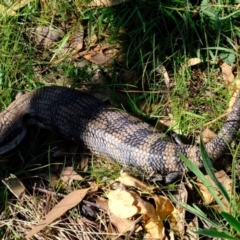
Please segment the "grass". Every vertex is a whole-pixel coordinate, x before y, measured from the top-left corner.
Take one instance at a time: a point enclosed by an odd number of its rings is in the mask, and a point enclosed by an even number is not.
[[[214,119],[218,118],[227,108],[230,97],[229,91],[225,85],[219,69],[219,62],[223,61],[231,65],[239,66],[239,37],[240,11],[235,1],[218,1],[214,3],[205,0],[199,3],[195,1],[157,1],[141,0],[126,2],[112,7],[98,6],[89,6],[87,1],[32,1],[20,8],[15,7],[15,13],[11,15],[0,13],[0,32],[1,36],[0,53],[0,100],[1,108],[5,109],[14,99],[17,91],[30,91],[45,85],[57,84],[62,85],[68,85],[92,92],[104,95],[119,107],[156,125],[160,120],[170,120],[170,128],[183,135],[198,137],[204,126]],[[34,169],[40,166],[36,163],[37,159],[45,160],[44,167],[50,172],[49,162],[51,158],[49,147],[51,139],[45,143],[46,136],[44,131],[43,136],[35,131],[29,139],[20,146],[18,151],[0,158],[0,176],[5,177],[12,171],[20,177],[30,173]],[[0,216],[0,239],[21,239],[22,229],[21,220],[26,218],[26,222],[34,220],[18,212],[25,211],[30,211],[30,207],[20,203],[12,203],[12,195],[1,185],[0,192],[0,198],[3,212]],[[55,35],[56,41],[50,39],[51,44],[47,46],[44,42],[36,39],[36,27],[44,27],[62,31],[63,36]],[[110,64],[101,64],[93,58],[89,60],[85,59],[86,54],[76,56],[76,52],[93,50],[96,46],[100,46],[100,53],[114,57]],[[97,160],[91,171],[100,184],[103,173],[107,172],[107,179],[118,173],[118,166],[113,168]],[[76,48],[66,50],[66,43],[73,41],[71,37],[76,33],[83,33],[82,48],[75,52]],[[220,216],[224,223],[215,221],[215,227],[220,228],[227,222],[233,230],[229,235],[234,236],[236,229],[230,223],[239,220],[234,212],[234,221],[225,216]],[[188,59],[197,57],[201,59],[202,63],[187,68]],[[220,119],[209,126],[218,133],[224,119]],[[163,65],[170,78],[167,86],[165,77],[157,71]],[[17,228],[10,228],[9,222],[18,220]],[[239,158],[237,150],[232,149],[236,164]],[[7,8],[12,9],[11,5],[7,6],[7,0],[0,3]],[[17,169],[13,170],[14,158],[18,164]],[[39,196],[35,197],[44,205],[44,199]],[[234,71],[239,77],[239,70],[237,66]],[[15,206],[12,213],[9,204]],[[52,148],[59,147],[57,142]],[[69,157],[70,161],[78,161]],[[30,145],[30,150],[24,147]],[[27,160],[31,162],[26,167]],[[237,182],[233,183],[238,188]],[[6,161],[12,163],[6,165]]]
[[[186,164],[191,170],[201,181],[208,189],[208,190],[213,197],[217,203],[220,209],[220,217],[215,214],[213,215],[215,219],[211,220],[214,222],[211,222],[210,217],[207,217],[200,209],[196,208],[192,208],[189,206],[185,206],[188,210],[198,216],[205,215],[199,219],[205,219],[210,223],[209,229],[197,229],[196,233],[206,236],[214,237],[218,237],[222,239],[238,239],[240,231],[239,212],[239,204],[235,194],[235,190],[236,186],[234,181],[233,186],[231,191],[227,190],[225,186],[217,179],[214,173],[212,164],[210,160],[204,147],[203,143],[200,143],[200,147],[203,158],[204,163],[204,167],[208,175],[215,185],[216,186],[215,190],[211,183],[194,164],[182,155],[181,157]],[[223,197],[227,203],[227,205],[223,203],[223,200],[219,198],[223,195]],[[216,192],[216,188],[221,193],[220,197]],[[220,229],[217,221],[223,224]],[[227,209],[230,204],[232,210]],[[233,176],[235,173],[235,169],[233,169]],[[227,213],[230,212],[231,214]]]

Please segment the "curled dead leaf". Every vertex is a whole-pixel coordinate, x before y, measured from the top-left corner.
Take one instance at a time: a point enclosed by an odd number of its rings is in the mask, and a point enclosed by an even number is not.
[[[99,197],[96,200],[96,201],[101,207],[103,209],[107,212],[110,213],[109,215],[110,221],[118,230],[119,233],[123,234],[127,232],[127,231],[131,231],[134,227],[135,225],[135,221],[128,219],[123,219],[118,217],[113,214],[111,214],[108,206],[108,201],[106,199]]]
[[[232,66],[228,65],[228,64],[224,62],[220,65],[221,71],[222,69],[222,74],[223,78],[225,81],[226,85],[227,85],[231,84],[234,80],[235,77],[234,76],[232,72]]]
[[[202,62],[200,58],[192,58],[188,60],[187,65],[188,67],[196,65]]]
[[[16,198],[20,199],[23,195],[24,194],[26,189],[25,188],[25,187],[21,181],[14,175],[11,175],[11,176],[3,180],[2,181],[9,190],[13,193]]]
[[[231,196],[236,193],[233,193],[233,187],[232,189],[233,184],[231,179],[229,177],[225,172],[225,171],[222,170],[217,172],[216,171],[215,175],[217,179],[225,188],[229,195],[230,196]],[[206,186],[199,180],[198,183],[199,189],[203,197],[205,204],[209,205],[210,204],[214,202],[214,199],[212,195],[208,190]],[[221,195],[219,190],[207,174],[205,176],[212,185],[216,192],[219,197],[228,210],[230,210],[230,206],[226,199]]]
[[[154,195],[153,198],[155,202],[156,208],[156,213],[160,219],[167,219],[170,225],[172,231],[182,234],[184,230],[184,226],[185,225],[181,224],[179,210],[174,207],[172,203],[168,198],[164,196],[160,196]]]
[[[228,107],[227,111],[229,114],[231,112],[234,105],[237,99],[239,94],[239,90],[238,89],[234,89],[236,90],[231,94],[231,97],[229,103],[229,109]]]
[[[77,52],[81,50],[83,46],[83,44],[84,32],[82,31],[78,31],[80,32],[76,32],[72,34],[71,34],[67,42],[66,47],[67,48],[72,50],[70,51],[75,51]]]
[[[133,217],[137,214],[142,214],[143,216],[146,231],[147,231],[151,238],[163,239],[165,235],[164,233],[165,231],[162,220],[161,220],[157,214],[155,209],[152,204],[142,199],[137,193],[133,192],[126,192],[128,191],[117,189],[119,190],[115,190],[111,191],[108,195],[109,201],[109,205],[108,205],[111,212],[113,214],[120,218],[124,218],[125,219]]]
[[[157,215],[162,219],[167,219],[168,216],[173,212],[174,208],[173,204],[170,201],[167,197],[163,196],[161,196],[153,195],[153,198],[155,202]]]
[[[135,199],[133,194],[129,192],[119,189],[115,190],[113,190],[108,193],[107,196],[109,200],[108,205],[111,212],[112,213],[116,216],[120,218],[126,219],[131,217],[138,213],[138,208],[134,205]]]
[[[127,0],[92,0],[89,4],[88,2],[88,6],[102,6],[109,7],[124,3],[125,2],[129,1]]]
[[[14,1],[14,3],[11,7],[12,10],[16,11],[23,7],[27,5],[34,0],[16,0],[18,1]]]
[[[62,171],[61,175],[61,179],[63,182],[65,186],[65,187],[70,186],[71,186],[71,185],[74,179],[75,180],[80,180],[80,181],[84,179],[78,174],[78,173],[74,171],[73,167],[65,167]]]
[[[1,4],[0,5],[0,13],[6,15],[13,16],[17,13],[11,8],[9,8]]]
[[[161,239],[159,240],[165,239],[165,229],[164,229],[162,221],[154,221],[153,219],[149,219],[149,221],[145,224],[145,228],[148,234],[147,235],[146,237],[145,235],[145,239]]]
[[[91,62],[92,62],[98,65],[102,65],[110,63],[111,59],[103,54],[104,53],[97,53],[92,50],[92,52],[91,50],[88,54],[84,55],[84,58]]]
[[[126,172],[122,171],[120,173],[120,177],[117,179],[115,180],[121,182],[123,184],[128,186],[132,186],[137,188],[143,191],[151,192],[152,191],[152,187],[151,187],[145,183],[133,177]]]
[[[165,84],[167,87],[168,89],[170,86],[170,80],[167,70],[164,65],[159,65],[156,69],[157,73],[163,76]]]
[[[201,133],[201,136],[203,143],[206,143],[210,141],[216,137],[218,135],[215,133],[207,127],[208,128],[203,129],[205,130]]]
[[[57,41],[64,36],[64,32],[62,30],[53,28],[48,26],[40,26],[32,28],[27,28],[26,31],[26,36],[27,34],[29,38],[37,44],[43,46],[44,48],[48,48],[52,46],[54,43],[55,45]]]
[[[78,53],[81,55],[86,59],[89,61],[94,63],[98,65],[108,65],[112,63],[113,61],[112,55],[108,55],[108,51],[106,50],[110,50],[112,47],[112,46],[108,44],[98,45],[89,51],[82,53],[84,52]]]
[[[23,7],[31,2],[33,0],[18,0],[13,3],[13,1],[3,1],[7,6],[2,5],[4,4],[0,4],[0,13],[3,14],[7,15],[12,16],[16,15],[16,11],[17,11]]]

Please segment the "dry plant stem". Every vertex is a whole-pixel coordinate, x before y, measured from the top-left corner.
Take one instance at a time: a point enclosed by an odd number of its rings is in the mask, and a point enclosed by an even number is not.
[[[66,197],[66,194],[58,193],[48,190],[36,187],[33,187],[33,190],[36,190],[40,192],[48,194],[53,196],[62,197],[62,198]]]

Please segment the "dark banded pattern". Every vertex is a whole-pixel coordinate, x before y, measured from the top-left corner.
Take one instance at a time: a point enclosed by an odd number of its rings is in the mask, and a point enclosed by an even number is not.
[[[118,162],[122,165],[130,165],[148,172],[159,172],[166,175],[172,172],[186,172],[187,168],[178,156],[178,153],[182,153],[198,166],[202,167],[202,161],[198,147],[191,145],[177,145],[165,139],[164,134],[155,131],[153,127],[122,111],[110,106],[90,95],[79,91],[63,87],[52,86],[42,88],[26,94],[20,97],[16,100],[5,110],[0,115],[0,154],[5,153],[15,147],[21,141],[25,134],[27,126],[32,119],[43,127],[48,128],[73,140],[84,143],[93,153],[98,153],[106,156]],[[210,142],[205,146],[210,157],[214,160],[220,157],[224,152],[233,139],[240,126],[240,98],[238,98],[232,111],[229,115],[223,127],[216,138]]]

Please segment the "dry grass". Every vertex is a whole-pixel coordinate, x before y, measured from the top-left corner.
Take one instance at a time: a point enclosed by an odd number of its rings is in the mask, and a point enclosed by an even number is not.
[[[131,1],[111,7],[99,6],[91,6],[85,1],[22,1],[21,5],[12,6],[7,0],[0,4],[14,12],[1,15],[0,73],[1,107],[6,108],[14,99],[18,90],[29,91],[44,85],[59,85],[70,86],[90,92],[103,99],[140,117],[156,126],[160,123],[166,124],[170,129],[189,137],[188,143],[195,142],[206,124],[217,133],[224,119],[213,122],[227,109],[233,84],[226,87],[224,76],[219,70],[223,61],[230,65],[239,65],[239,21],[237,17],[237,9],[234,4],[230,5],[220,1],[207,6],[190,4],[180,1],[172,3],[161,1]],[[51,209],[68,193],[77,189],[86,188],[96,183],[100,190],[87,196],[81,204],[64,214],[45,229],[35,235],[35,239],[142,239],[146,231],[143,219],[137,220],[139,216],[135,218],[135,228],[122,235],[117,232],[111,221],[111,214],[96,203],[96,197],[106,198],[106,193],[112,189],[112,182],[119,174],[120,166],[110,163],[104,159],[91,157],[90,153],[65,140],[46,131],[32,128],[24,141],[15,151],[0,157],[0,174],[3,179],[13,172],[27,189],[18,200],[4,185],[0,185],[0,239],[20,239],[42,219],[44,219]],[[59,173],[67,166],[72,166],[84,179],[76,181],[69,189],[63,189]],[[190,196],[187,202],[196,204],[203,209],[220,229],[225,223],[217,214],[209,211],[209,207],[204,205],[200,196],[196,194],[194,189],[189,189]],[[129,188],[152,204],[151,195],[134,188]],[[198,56],[202,63],[187,67],[187,61]],[[177,191],[176,184],[164,187],[165,193]],[[188,219],[184,219],[186,226],[192,222],[193,216],[188,214]],[[237,67],[230,71],[235,77],[240,75]],[[239,157],[233,146],[233,154],[237,163]],[[228,165],[227,170],[234,176],[235,172]],[[200,226],[206,227],[200,217]]]

